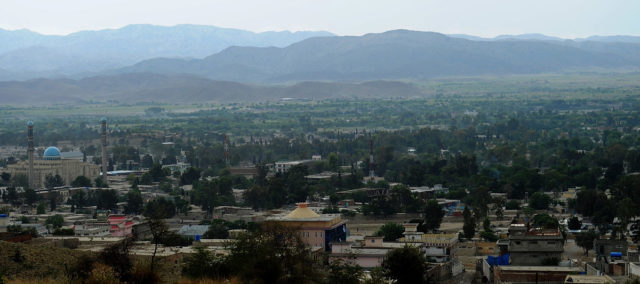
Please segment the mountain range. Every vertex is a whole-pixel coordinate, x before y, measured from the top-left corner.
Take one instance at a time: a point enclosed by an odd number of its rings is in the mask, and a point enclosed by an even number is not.
[[[109,69],[124,67],[146,59],[161,57],[169,57],[200,58],[214,54],[230,46],[245,46],[264,47],[268,46],[283,47],[310,37],[334,36],[327,32],[291,32],[287,31],[255,33],[248,31],[207,26],[191,25],[180,25],[169,27],[149,25],[130,25],[119,29],[92,31],[82,31],[64,36],[52,35],[44,35],[26,30],[9,31],[0,29],[0,68],[5,70],[4,75],[0,70],[0,80],[15,79],[25,79],[41,77],[69,77],[90,76]]]
[[[570,40],[538,34],[506,35],[488,38],[465,35],[446,35],[434,33],[397,30],[379,34],[340,37],[324,31],[294,32],[285,31],[256,33],[243,30],[194,25],[161,26],[149,25],[130,25],[117,29],[78,32],[63,36],[41,34],[26,30],[11,31],[0,29],[0,81],[40,78],[81,78],[101,75],[134,72],[147,72],[167,74],[186,73],[218,80],[231,80],[245,82],[275,82],[295,80],[348,80],[443,76],[545,72],[589,66],[603,68],[635,66],[639,57],[640,36],[595,36]]]
[[[182,25],[173,27],[162,27],[147,25],[132,25],[121,29],[81,32],[64,36],[47,36],[28,31],[0,31],[0,98],[6,104],[24,104],[77,103],[112,100],[127,102],[153,101],[160,102],[185,102],[214,101],[227,102],[276,100],[284,97],[313,99],[355,97],[406,97],[427,95],[424,90],[406,81],[447,77],[578,72],[590,71],[623,72],[640,70],[640,38],[629,36],[597,37],[569,40],[534,34],[495,37],[490,39],[463,35],[445,35],[440,33],[399,30],[355,36],[336,36],[326,32],[272,32],[258,33],[205,26]]]
[[[269,47],[231,47],[202,59],[177,59],[159,58],[143,61],[132,66],[119,69],[116,73],[150,72],[164,74],[191,74],[217,80],[263,83],[315,80],[328,80],[351,81],[399,79],[426,79],[438,77],[519,74],[531,74],[549,72],[560,72],[579,69],[634,69],[640,67],[640,44],[622,42],[580,41],[503,40],[481,41],[452,37],[437,33],[395,30],[389,32],[359,36],[323,37],[310,38],[283,48]]]

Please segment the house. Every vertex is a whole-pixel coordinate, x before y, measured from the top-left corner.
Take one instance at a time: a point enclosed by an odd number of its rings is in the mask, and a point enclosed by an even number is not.
[[[542,266],[512,266],[508,265],[506,266],[494,266],[494,273],[493,275],[494,283],[498,284],[503,283],[564,283],[568,275],[573,275],[582,273],[583,269],[579,267]]]
[[[539,265],[543,265],[559,261],[564,250],[564,243],[562,235],[559,229],[552,229],[530,228],[524,224],[519,223],[515,224],[511,224],[509,228],[509,243],[508,248],[511,260],[511,265],[522,266]]]
[[[209,226],[207,225],[184,225],[179,229],[178,233],[179,235],[190,238],[191,239],[198,240],[203,236],[205,235],[209,228]]]
[[[594,275],[567,275],[565,279],[564,283],[569,283],[592,284],[613,284],[617,282],[612,278],[606,275],[600,275],[602,276]]]
[[[407,244],[393,242],[384,242],[383,237],[373,236],[365,236],[362,241],[346,242],[336,242],[331,244],[331,252],[329,255],[329,261],[335,261],[339,259],[348,262],[360,265],[361,267],[368,268],[379,267],[389,251],[394,249],[403,247]],[[423,244],[417,243],[408,244],[409,246],[419,247]]]
[[[123,215],[111,215],[107,218],[110,225],[110,235],[113,237],[126,237],[132,235],[132,230],[134,223],[131,219],[127,218],[127,216]]]
[[[421,249],[427,258],[434,262],[447,262],[455,258],[455,254],[458,241],[458,237],[457,234],[428,234],[417,231],[417,224],[413,223],[407,223],[403,225],[405,229],[404,236],[396,241],[399,243],[418,243],[422,244]]]

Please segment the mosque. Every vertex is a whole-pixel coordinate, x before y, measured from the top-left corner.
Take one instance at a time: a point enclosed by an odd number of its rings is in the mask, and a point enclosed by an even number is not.
[[[33,122],[29,120],[28,125],[28,160],[9,165],[7,167],[9,173],[13,176],[20,174],[27,176],[29,180],[29,186],[34,189],[43,188],[45,185],[45,179],[47,175],[57,175],[61,176],[65,184],[68,185],[79,176],[84,176],[88,178],[93,182],[97,178],[101,176],[101,171],[100,166],[85,162],[80,159],[64,155],[57,147],[48,147],[44,152],[42,159],[34,159]],[[102,118],[103,164],[106,156],[106,119]]]

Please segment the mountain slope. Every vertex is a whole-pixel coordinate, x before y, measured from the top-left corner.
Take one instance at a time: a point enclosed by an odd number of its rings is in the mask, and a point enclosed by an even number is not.
[[[363,36],[325,37],[310,38],[283,48],[231,47],[201,60],[157,59],[142,62],[116,71],[120,73],[135,72],[150,72],[166,74],[192,74],[218,80],[226,80],[244,82],[272,82],[318,80],[347,80],[418,79],[438,77],[497,74],[526,74],[546,72],[557,72],[574,68],[637,68],[640,64],[638,59],[627,54],[621,54],[616,50],[606,50],[607,43],[602,43],[605,48],[583,48],[584,43],[571,45],[560,42],[512,40],[488,41],[476,41],[450,37],[438,33],[398,30],[377,34],[368,34]],[[628,49],[640,52],[640,45],[629,45]]]

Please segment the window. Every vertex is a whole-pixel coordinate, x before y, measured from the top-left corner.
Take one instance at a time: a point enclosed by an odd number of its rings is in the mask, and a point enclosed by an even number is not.
[[[375,239],[372,239],[371,242],[374,243],[375,243]]]
[[[529,244],[537,244],[537,241],[530,241]]]
[[[315,232],[315,236],[317,239],[318,235],[318,232]]]
[[[519,245],[522,243],[519,241],[514,242],[517,244],[515,245]]]

